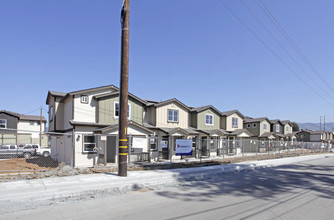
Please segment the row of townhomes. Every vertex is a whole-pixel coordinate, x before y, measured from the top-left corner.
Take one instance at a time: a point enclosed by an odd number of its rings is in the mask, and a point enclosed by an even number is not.
[[[197,149],[201,149],[201,156],[207,156],[220,154],[217,150],[224,146],[233,150],[238,141],[245,139],[268,140],[278,140],[295,141],[299,137],[292,130],[292,123],[287,120],[270,120],[266,117],[258,118],[252,118],[246,117],[237,110],[222,112],[211,105],[199,107],[190,107],[175,98],[159,102],[148,100],[144,100],[130,93],[128,99],[128,132],[129,157],[138,158],[138,155],[146,155],[151,158],[158,158],[169,159],[177,157],[173,154],[176,139],[193,139],[194,156],[199,153]],[[99,152],[105,152],[104,158],[110,163],[117,163],[118,143],[119,89],[113,85],[65,93],[61,92],[49,91],[47,95],[46,103],[49,107],[49,132],[73,134],[74,145],[72,150],[66,149],[68,158],[61,159],[68,163],[71,157],[75,166],[91,166],[99,162]]]
[[[40,143],[40,132],[45,132],[47,120],[43,117],[39,116],[27,115],[17,113],[5,110],[0,110],[0,128],[6,129],[6,132],[0,132],[0,139],[1,137],[0,143],[1,145],[8,144],[19,143],[32,144],[36,144]],[[48,139],[44,134],[42,137],[42,145],[47,146]]]

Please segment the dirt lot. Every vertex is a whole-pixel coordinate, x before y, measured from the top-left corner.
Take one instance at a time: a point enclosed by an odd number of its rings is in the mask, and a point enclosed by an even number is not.
[[[49,157],[37,157],[29,159],[19,158],[0,161],[0,182],[27,179],[42,178],[54,176],[66,176],[82,174],[106,172],[116,172],[118,167],[105,167],[83,168],[73,168],[63,163],[59,164]],[[206,160],[201,162],[197,161],[167,164],[151,163],[138,163],[133,165],[128,168],[129,171],[142,170],[167,169],[185,168],[207,166],[228,164],[242,162],[246,161],[263,160],[287,157],[294,157],[315,154],[319,154],[323,152],[313,153],[315,152],[303,152],[293,151],[293,152],[277,154],[263,154],[255,156],[236,157],[223,159],[218,159]]]

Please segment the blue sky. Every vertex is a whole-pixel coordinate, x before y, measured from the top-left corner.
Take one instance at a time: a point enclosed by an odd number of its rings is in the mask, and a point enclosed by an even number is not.
[[[253,117],[267,116],[271,119],[287,119],[298,122],[318,122],[320,116],[326,116],[326,122],[334,121],[334,76],[333,72],[334,66],[334,2],[329,0],[262,1],[321,76],[331,87],[327,86],[314,71],[310,69],[260,9],[255,0],[147,0],[131,0],[130,19],[130,58],[129,91],[144,99],[165,100],[175,97],[189,106],[201,106],[211,104],[222,111],[237,109],[245,115]],[[48,90],[67,92],[111,84],[119,86],[120,70],[120,11],[123,0],[29,0],[0,0],[0,67],[1,81],[0,94],[1,100],[0,109],[39,115],[38,107],[43,106],[45,117],[47,107],[45,103]],[[257,37],[248,30],[225,8],[224,3]],[[248,11],[247,6],[271,34],[267,32]],[[284,50],[272,39],[271,35],[281,44]]]

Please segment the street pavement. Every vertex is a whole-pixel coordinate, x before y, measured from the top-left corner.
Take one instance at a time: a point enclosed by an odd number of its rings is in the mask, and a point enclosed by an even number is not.
[[[103,219],[117,218],[128,219],[144,219],[156,217],[160,219],[177,218],[205,218],[208,213],[211,219],[225,219],[224,216],[217,216],[222,210],[230,210],[239,214],[227,216],[232,219],[239,219],[243,216],[254,217],[275,218],[274,214],[267,210],[271,210],[278,206],[282,207],[294,200],[292,207],[305,207],[320,204],[324,207],[333,206],[333,193],[334,159],[333,154],[321,154],[308,156],[270,160],[196,168],[129,172],[127,177],[119,177],[113,173],[72,176],[0,183],[0,218],[11,217],[20,218],[44,213],[44,218],[57,219],[69,215],[69,219],[84,219],[96,211],[105,212],[100,209],[108,204],[110,215],[99,217]],[[326,208],[321,208],[324,215],[322,219],[327,219]],[[95,211],[84,207],[88,204],[94,207]],[[69,210],[81,210],[76,215]],[[183,208],[174,203],[186,204]],[[247,211],[234,210],[238,207]],[[59,210],[53,212],[53,215],[47,216],[53,210]],[[64,213],[57,208],[68,210]],[[259,209],[259,213],[253,213],[255,209]],[[289,213],[295,213],[289,208]],[[308,208],[303,211],[308,214]],[[305,198],[308,194],[311,198]],[[127,209],[131,210],[129,215]]]

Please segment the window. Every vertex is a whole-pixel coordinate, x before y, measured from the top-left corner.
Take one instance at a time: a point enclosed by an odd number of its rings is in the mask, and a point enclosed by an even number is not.
[[[0,128],[7,128],[7,120],[5,119],[0,119]]]
[[[279,132],[280,130],[279,124],[276,124],[276,132]]]
[[[178,122],[178,110],[170,110],[169,108],[168,113],[168,121],[171,122]]]
[[[286,132],[289,132],[289,126],[286,126]]]
[[[232,128],[238,128],[238,118],[233,117],[232,120]]]
[[[12,146],[11,144],[10,149],[15,150],[16,148],[13,144]]]
[[[267,124],[263,124],[263,130],[267,130],[267,126],[268,128]]]
[[[253,127],[257,127],[257,124],[255,123],[254,122]]]
[[[81,95],[81,103],[89,104],[88,103],[88,96],[86,95]]]
[[[83,151],[86,152],[95,152],[94,149],[96,145],[95,140],[95,136],[93,135],[84,135],[83,140]]]
[[[114,105],[114,118],[118,118],[120,113],[120,107],[119,102],[115,102]],[[128,105],[128,109],[127,114],[128,119],[130,119],[131,112],[129,111],[131,111],[131,107],[129,103]]]
[[[208,125],[213,126],[213,115],[209,114],[204,115],[206,116],[206,119],[205,124]]]
[[[247,124],[247,128],[250,128],[251,126],[251,124]]]
[[[29,121],[29,125],[33,126],[35,124],[34,121]]]
[[[155,151],[159,148],[157,148],[157,143],[156,139],[158,138],[155,137],[151,137],[150,140],[150,146],[151,150]]]

